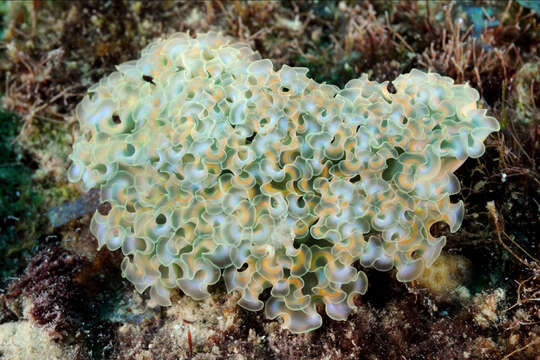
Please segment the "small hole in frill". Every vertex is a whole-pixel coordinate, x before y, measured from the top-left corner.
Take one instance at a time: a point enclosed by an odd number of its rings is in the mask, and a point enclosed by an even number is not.
[[[98,206],[97,211],[103,216],[107,216],[112,208],[112,205],[108,202],[104,202]]]
[[[142,78],[144,81],[152,84],[155,85],[155,83],[153,81],[153,77],[148,75],[143,75]]]
[[[450,231],[449,225],[445,222],[443,221],[439,221],[435,223],[433,223],[430,227],[429,232],[433,237],[437,238],[445,234],[448,234]]]
[[[131,144],[127,144],[125,148],[124,155],[128,157],[129,157],[135,154],[135,147]]]
[[[249,264],[245,263],[236,271],[240,272],[244,272],[243,271],[247,270],[248,266],[248,265]]]
[[[397,92],[397,91],[395,87],[392,82],[389,82],[388,86],[387,84],[387,89],[389,93],[394,94],[398,93]]]
[[[246,144],[251,144],[253,140],[257,134],[255,131],[252,135],[246,138]]]
[[[165,216],[166,215],[160,214],[156,217],[156,224],[161,225],[165,224],[167,220]]]

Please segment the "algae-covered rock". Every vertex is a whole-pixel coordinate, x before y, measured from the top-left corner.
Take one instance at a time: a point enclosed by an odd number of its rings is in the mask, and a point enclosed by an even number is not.
[[[33,325],[30,321],[23,320],[23,321],[5,323],[0,325],[0,359],[13,360],[60,360],[75,359],[78,352],[77,346],[69,346],[56,342],[49,337],[46,329],[38,326]]]
[[[517,119],[523,123],[527,124],[534,123],[538,124],[540,121],[540,65],[537,61],[536,63],[526,63],[520,68],[515,77],[515,91],[514,100],[516,104]]]

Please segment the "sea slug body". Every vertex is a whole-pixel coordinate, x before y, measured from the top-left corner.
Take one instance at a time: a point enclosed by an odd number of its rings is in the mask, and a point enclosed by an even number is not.
[[[467,85],[454,85],[450,78],[415,70],[394,80],[395,93],[388,92],[386,83],[370,82],[366,75],[348,82],[343,88],[318,83],[306,76],[308,69],[285,66],[275,72],[271,60],[263,59],[247,45],[214,33],[200,34],[195,38],[181,32],[148,45],[140,59],[119,65],[116,71],[93,86],[76,110],[81,132],[73,147],[68,177],[71,182],[82,182],[85,191],[99,186],[102,201],[112,204],[108,214],[94,213],[90,228],[101,246],[123,252],[122,273],[141,293],[148,288],[153,304],[168,306],[170,289],[177,288],[197,300],[209,296],[208,287],[223,278],[228,291],[241,291],[240,306],[253,311],[264,310],[268,319],[282,317],[285,327],[294,332],[306,332],[321,326],[322,320],[315,306],[322,303],[330,318],[344,321],[354,308],[354,296],[367,292],[368,280],[361,268],[372,267],[383,272],[395,269],[398,281],[413,281],[436,260],[445,244],[445,237],[434,237],[429,230],[434,223],[446,222],[453,233],[459,229],[464,213],[463,202],[451,203],[449,196],[459,191],[459,182],[453,173],[468,157],[479,158],[484,152],[484,139],[499,128],[498,122],[477,107],[478,93]],[[260,293],[269,288],[264,304]]]

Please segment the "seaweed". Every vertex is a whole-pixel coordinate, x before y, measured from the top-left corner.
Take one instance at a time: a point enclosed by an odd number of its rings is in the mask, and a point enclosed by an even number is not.
[[[538,82],[528,80],[526,64],[538,64],[540,36],[537,13],[530,11],[531,1],[477,1],[465,3],[482,10],[484,26],[467,15],[460,3],[417,1],[342,1],[338,2],[290,1],[137,2],[139,1],[73,2],[56,1],[0,2],[3,40],[0,49],[0,74],[3,106],[19,117],[1,124],[2,135],[9,129],[9,141],[0,140],[2,164],[17,164],[0,194],[10,199],[2,210],[0,268],[2,289],[10,278],[21,272],[33,252],[55,245],[56,240],[46,239],[51,230],[37,225],[50,207],[75,198],[79,191],[65,186],[64,173],[73,135],[78,132],[72,113],[89,85],[114,69],[114,65],[133,58],[151,39],[178,31],[205,32],[213,29],[247,42],[265,58],[272,58],[278,68],[283,64],[309,67],[317,80],[340,84],[354,73],[368,72],[373,80],[385,81],[419,66],[467,81],[482,93],[485,108],[502,122],[504,131],[489,138],[485,157],[467,162],[455,173],[462,181],[461,198],[468,209],[460,233],[448,236],[447,251],[472,261],[470,282],[464,283],[472,298],[444,303],[421,286],[403,287],[387,274],[369,273],[369,277],[379,276],[361,302],[359,312],[346,323],[324,319],[328,325],[318,330],[316,337],[291,335],[280,331],[277,324],[241,311],[233,328],[210,339],[198,339],[196,323],[191,326],[194,358],[228,358],[234,351],[248,358],[297,358],[306,357],[427,359],[435,348],[433,357],[492,359],[532,359],[540,350],[538,267],[519,247],[538,258],[539,170],[539,124],[534,115]],[[108,303],[130,295],[120,288],[99,294],[97,316],[84,331],[95,343],[82,346],[81,357],[121,358],[132,349],[151,348],[155,359],[187,357],[187,338],[176,339],[174,332],[157,339],[158,331],[172,320],[164,313],[155,321],[145,317],[132,334],[118,330],[131,322],[122,315],[130,306],[117,308]],[[64,247],[95,254],[93,239],[79,242],[79,234],[88,230],[89,216],[65,223],[55,230]],[[501,239],[528,267],[509,253],[499,241],[496,223],[485,205],[494,200]],[[484,329],[470,315],[489,310],[498,316],[495,322],[488,321]],[[16,317],[0,299],[0,321],[14,321]],[[84,286],[93,287],[120,281],[118,273],[104,282],[83,282]],[[481,307],[493,301],[499,288],[506,296],[489,309]],[[27,245],[8,256],[6,251],[21,242]],[[7,218],[18,205],[17,220]],[[79,344],[89,340],[77,338],[72,341]],[[370,43],[370,36],[377,40],[374,48]],[[185,347],[170,346],[176,340]],[[524,124],[519,116],[531,119]],[[110,317],[119,325],[111,326]],[[96,278],[104,274],[94,270]],[[92,291],[89,299],[100,292]]]
[[[22,235],[36,231],[36,224],[27,220],[38,218],[38,208],[44,200],[32,183],[32,161],[24,158],[24,156],[14,142],[21,125],[20,119],[15,115],[0,109],[0,248],[0,286],[5,287],[6,279],[15,274],[20,268],[24,258],[34,244],[33,237]]]

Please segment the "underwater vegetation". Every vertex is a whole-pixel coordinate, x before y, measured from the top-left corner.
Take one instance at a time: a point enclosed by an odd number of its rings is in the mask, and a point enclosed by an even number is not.
[[[540,175],[538,71],[540,37],[538,12],[531,11],[536,1],[255,1],[70,1],[0,1],[0,104],[11,114],[0,126],[10,134],[2,138],[4,165],[17,169],[0,190],[3,204],[9,204],[0,228],[3,250],[0,296],[0,358],[34,360],[46,356],[52,359],[213,359],[217,358],[276,359],[534,359],[540,351],[540,279],[539,257]],[[479,91],[478,107],[500,121],[501,129],[484,140],[485,155],[467,160],[453,173],[461,183],[461,192],[449,196],[452,204],[462,201],[465,209],[460,229],[453,233],[445,222],[434,223],[429,231],[434,238],[446,236],[446,244],[434,264],[415,281],[398,282],[393,271],[383,272],[354,262],[354,268],[366,274],[369,290],[362,296],[352,296],[354,304],[346,322],[329,318],[321,300],[315,306],[324,323],[318,329],[297,335],[282,327],[282,321],[266,320],[264,311],[250,312],[237,305],[241,292],[228,293],[222,280],[208,287],[209,297],[198,301],[170,287],[170,306],[151,309],[145,306],[151,299],[148,290],[140,295],[129,282],[121,278],[122,249],[111,252],[104,245],[98,253],[96,240],[89,230],[99,190],[85,194],[80,184],[67,183],[68,157],[81,134],[75,108],[90,87],[125,61],[136,58],[151,41],[181,31],[193,36],[214,30],[248,45],[264,59],[271,59],[276,71],[284,65],[308,68],[307,77],[343,88],[348,81],[364,74],[377,85],[387,81],[390,94],[395,90],[393,80],[413,69],[440,74]],[[265,303],[272,295],[269,287],[258,298]],[[105,215],[112,208],[107,204],[98,210]]]
[[[5,284],[6,278],[14,275],[14,271],[21,265],[22,256],[33,246],[33,239],[20,239],[21,227],[25,227],[25,232],[35,231],[36,223],[30,230],[27,224],[21,224],[23,219],[30,217],[37,218],[40,205],[43,201],[41,193],[33,186],[31,179],[33,169],[22,162],[23,156],[14,143],[20,129],[18,116],[0,109],[0,223],[0,284]]]

